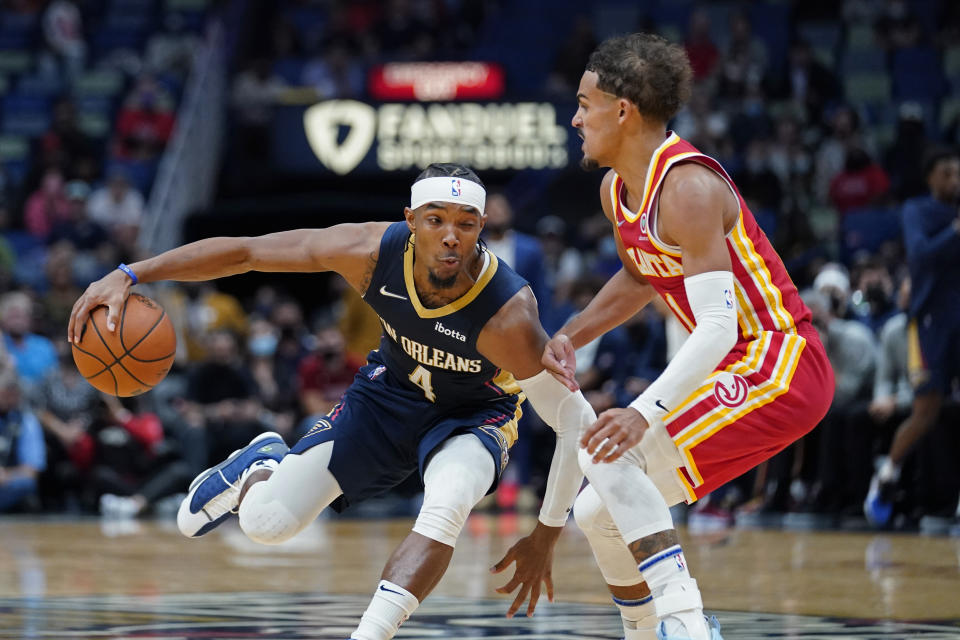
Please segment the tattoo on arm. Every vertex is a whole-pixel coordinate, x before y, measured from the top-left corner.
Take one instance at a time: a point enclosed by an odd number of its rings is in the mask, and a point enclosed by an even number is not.
[[[366,267],[360,281],[360,292],[361,296],[365,295],[372,279],[372,276],[376,267],[378,258],[378,251],[372,251],[368,256]]]
[[[641,563],[659,552],[679,544],[679,539],[676,530],[672,529],[644,537],[629,544],[629,548],[633,555],[636,562]]]

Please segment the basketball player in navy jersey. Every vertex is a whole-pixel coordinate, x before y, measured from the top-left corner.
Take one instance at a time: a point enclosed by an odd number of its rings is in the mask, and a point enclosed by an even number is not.
[[[596,419],[572,378],[557,380],[539,362],[548,338],[538,321],[536,301],[525,281],[477,242],[484,223],[485,189],[475,173],[462,165],[442,164],[429,166],[413,184],[404,223],[376,222],[283,232],[253,238],[211,237],[117,270],[91,285],[73,307],[67,338],[78,338],[92,308],[108,306],[108,328],[112,331],[132,283],[165,280],[200,281],[247,272],[337,272],[347,280],[379,314],[384,329],[379,350],[373,351],[338,405],[289,450],[279,435],[267,432],[193,480],[178,513],[178,528],[188,537],[203,536],[236,512],[245,535],[267,545],[291,539],[329,506],[337,510],[395,486],[418,468],[426,488],[423,505],[412,531],[390,557],[369,606],[352,636],[356,640],[388,640],[440,580],[451,558],[456,539],[472,507],[494,487],[507,462],[524,396],[557,432],[557,442],[539,522],[532,533],[512,547],[497,571],[516,561],[515,575],[499,592],[519,591],[507,614],[511,616],[529,597],[528,616],[533,612],[543,583],[552,600],[551,553],[583,479],[576,457],[579,429]]]
[[[928,153],[924,163],[925,175],[930,191],[929,195],[913,198],[904,203],[902,215],[906,251],[911,280],[911,294],[908,331],[908,370],[915,391],[911,413],[897,429],[888,454],[882,457],[878,468],[872,479],[864,507],[866,517],[874,527],[888,526],[894,513],[893,495],[899,481],[901,465],[909,453],[939,419],[944,398],[949,396],[960,377],[960,261],[956,258],[960,250],[960,154],[955,149],[935,148]],[[960,503],[955,514],[960,520]]]

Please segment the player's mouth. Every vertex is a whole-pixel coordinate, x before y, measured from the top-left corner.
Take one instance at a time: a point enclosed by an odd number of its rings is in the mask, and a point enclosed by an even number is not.
[[[439,262],[442,266],[451,267],[456,267],[461,263],[461,259],[457,256],[445,256],[440,258],[439,257]]]

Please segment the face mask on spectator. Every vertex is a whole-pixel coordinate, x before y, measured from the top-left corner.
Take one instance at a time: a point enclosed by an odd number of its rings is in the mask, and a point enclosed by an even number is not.
[[[278,339],[275,335],[267,333],[252,337],[248,342],[248,348],[251,354],[258,357],[268,357],[274,355],[278,343]]]

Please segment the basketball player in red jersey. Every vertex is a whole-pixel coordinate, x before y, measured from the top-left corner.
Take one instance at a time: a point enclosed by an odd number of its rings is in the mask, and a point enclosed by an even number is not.
[[[697,582],[690,577],[667,506],[683,501],[691,503],[767,459],[811,430],[826,413],[834,393],[833,373],[810,317],[782,263],[722,166],[665,128],[689,95],[691,71],[684,49],[653,35],[637,34],[605,40],[591,56],[578,88],[578,108],[571,122],[583,140],[584,168],[610,167],[599,190],[603,209],[610,221],[623,265],[579,316],[575,316],[548,342],[542,362],[559,377],[569,380],[575,368],[574,351],[627,320],[659,294],[691,335],[662,374],[629,407],[607,410],[581,436],[580,464],[591,484],[576,501],[575,516],[589,538],[599,564],[623,616],[627,640],[653,638],[704,640],[720,638],[716,620],[704,621]],[[660,622],[655,635],[647,622],[651,606]]]

